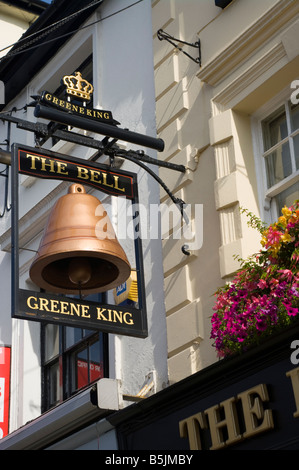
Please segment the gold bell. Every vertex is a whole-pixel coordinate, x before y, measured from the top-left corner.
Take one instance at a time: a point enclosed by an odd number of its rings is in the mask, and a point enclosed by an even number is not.
[[[67,195],[61,197],[54,206],[50,214],[38,251],[29,271],[32,281],[41,288],[54,293],[75,294],[79,292],[86,294],[106,291],[120,285],[128,279],[131,272],[131,268],[125,253],[118,241],[111,223],[100,201],[95,197],[86,193],[84,187],[79,184],[71,184]]]

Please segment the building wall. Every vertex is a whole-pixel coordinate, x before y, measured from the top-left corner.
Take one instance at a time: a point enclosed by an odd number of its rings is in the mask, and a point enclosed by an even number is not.
[[[0,23],[1,31],[0,46],[0,50],[1,50],[11,45],[17,41],[28,28],[30,25],[37,17],[36,15],[0,2]],[[0,57],[4,56],[8,51],[10,49],[6,49],[0,52]]]
[[[240,265],[236,257],[246,258],[260,249],[258,233],[248,226],[246,216],[241,214],[240,208],[245,208],[267,222],[271,222],[270,204],[261,190],[261,176],[255,154],[255,140],[252,124],[255,112],[290,85],[297,75],[298,51],[296,32],[298,28],[298,3],[287,0],[251,1],[235,0],[224,9],[216,7],[213,1],[154,0],[152,4],[157,123],[158,133],[166,141],[166,148],[162,155],[163,160],[184,164],[189,168],[184,176],[171,175],[166,181],[173,192],[180,195],[187,204],[203,204],[203,246],[186,257],[180,250],[180,241],[164,240],[163,253],[168,345],[168,363],[170,382],[175,382],[217,360],[210,339],[213,293],[231,278]],[[194,44],[200,37],[202,60],[200,67],[166,41],[160,41],[156,35],[160,28],[175,38]],[[182,49],[196,58],[196,49],[181,44]],[[165,193],[161,191],[161,201],[165,200]],[[159,175],[167,176],[162,170]]]

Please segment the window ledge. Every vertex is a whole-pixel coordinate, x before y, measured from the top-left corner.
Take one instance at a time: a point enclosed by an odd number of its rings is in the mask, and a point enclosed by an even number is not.
[[[275,196],[281,192],[287,189],[299,180],[299,170],[296,171],[289,176],[285,178],[280,182],[276,184],[266,191],[265,196],[267,198],[271,198]]]

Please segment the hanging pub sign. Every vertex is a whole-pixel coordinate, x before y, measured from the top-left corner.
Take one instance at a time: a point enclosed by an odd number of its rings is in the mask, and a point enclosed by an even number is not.
[[[131,241],[135,258],[132,265],[117,238],[106,210],[98,198],[84,188],[89,187],[111,196],[122,197],[130,201],[132,209],[132,220],[137,219],[136,210],[138,203],[137,177],[134,173],[112,169],[105,165],[55,153],[50,151],[14,144],[12,150],[12,318],[41,321],[138,337],[147,337],[147,327],[142,249],[140,235]],[[19,288],[19,251],[25,247],[19,247],[19,174],[29,175],[38,178],[62,180],[70,182],[68,193],[59,198],[51,210],[40,244],[29,270],[30,279],[40,290],[28,290]],[[129,289],[122,302],[116,301],[117,293],[128,285],[134,292],[130,294]]]

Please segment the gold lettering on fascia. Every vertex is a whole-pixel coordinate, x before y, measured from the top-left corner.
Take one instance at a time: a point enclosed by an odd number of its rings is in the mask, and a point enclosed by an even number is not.
[[[206,416],[203,412],[199,412],[179,422],[179,432],[181,438],[188,438],[189,442],[189,446],[190,450],[203,450],[201,441],[200,430],[207,429],[208,427]]]
[[[90,306],[85,304],[75,303],[70,301],[42,298],[44,297],[29,296],[26,302],[28,308],[32,311],[48,312],[53,314],[66,315],[89,319],[91,316]],[[100,307],[96,307],[96,311],[95,320],[99,321],[103,321],[111,323],[117,323],[129,325],[134,325],[133,314],[129,312]]]
[[[219,450],[237,443],[244,439],[252,437],[260,433],[274,428],[272,410],[264,408],[264,403],[269,401],[268,391],[265,384],[260,384],[252,388],[241,393],[236,397],[232,397],[201,412],[195,414],[179,422],[180,437],[189,439],[189,445],[191,450],[202,450],[201,433],[205,428],[209,431],[211,442],[210,450]],[[245,425],[245,432],[241,435],[236,405],[239,400],[241,403],[243,414],[243,421]]]
[[[290,378],[292,386],[294,397],[296,408],[296,409],[293,414],[294,419],[299,417],[299,367],[294,369],[290,371],[286,372],[286,376]]]
[[[44,98],[48,103],[52,103],[56,106],[62,109],[76,113],[82,115],[96,119],[111,121],[111,115],[109,112],[100,110],[87,108],[82,106],[73,104],[73,103],[62,100],[55,96],[50,93],[45,93]]]
[[[107,177],[107,173],[89,168],[75,165],[76,169],[76,173],[75,177],[84,181],[94,183],[121,192],[125,193],[125,188],[121,186],[118,175],[111,174],[111,182],[108,182]],[[67,176],[68,174],[68,167],[67,163],[58,160],[40,156],[27,153],[26,158],[30,160],[31,163],[30,170],[43,172],[51,174],[55,174]]]

